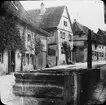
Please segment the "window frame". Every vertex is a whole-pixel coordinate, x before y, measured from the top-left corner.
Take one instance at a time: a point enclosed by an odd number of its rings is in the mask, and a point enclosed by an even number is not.
[[[31,34],[28,34],[27,37],[27,41],[30,42],[31,42]],[[30,39],[29,41],[29,37],[30,35]]]
[[[64,48],[61,46],[61,54],[65,54]]]
[[[72,41],[72,36],[73,35],[69,34],[69,41]]]
[[[0,56],[1,54],[0,59],[0,63],[3,63],[3,52],[0,52]]]
[[[68,26],[67,21],[64,21],[64,26]]]
[[[2,53],[0,53],[0,63],[2,63]]]
[[[60,30],[60,35],[62,39],[65,39],[65,32],[61,31]]]

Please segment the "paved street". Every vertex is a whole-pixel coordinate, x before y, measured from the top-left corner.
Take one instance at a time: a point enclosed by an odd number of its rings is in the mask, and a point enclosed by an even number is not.
[[[87,68],[87,63],[86,62],[84,63],[76,63],[73,65],[63,65],[52,67],[53,69],[58,68],[74,68],[75,66],[76,70],[78,68],[82,68],[83,69]],[[106,61],[96,61],[92,62],[92,68],[97,68],[95,67],[100,66],[106,64]],[[103,66],[102,69],[105,69],[105,66]]]

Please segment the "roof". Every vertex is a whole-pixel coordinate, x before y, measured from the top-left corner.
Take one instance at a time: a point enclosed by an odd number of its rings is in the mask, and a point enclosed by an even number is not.
[[[99,28],[97,33],[100,38],[98,38],[105,46],[106,44],[106,31],[104,31],[100,29]]]
[[[2,5],[2,8],[4,8],[8,12],[17,17],[18,18],[26,23],[31,26],[38,31],[44,33],[45,35],[49,35],[49,33],[41,29],[41,28],[36,27],[36,25],[33,23],[33,21],[30,19],[30,17],[27,15],[27,13],[19,1],[15,1],[15,5],[14,6],[12,2],[9,1],[4,2],[4,4]],[[16,7],[15,6],[16,5]],[[16,8],[16,7],[18,7]],[[17,8],[19,8],[17,9]]]
[[[65,7],[66,6],[57,6],[59,7],[54,7],[46,8],[46,10],[44,14],[45,15],[40,15],[40,9],[38,9],[27,11],[28,14],[31,19],[32,17],[32,19],[37,26],[38,27],[44,28],[48,28],[57,27],[60,21],[60,19],[62,15],[63,11]]]
[[[97,33],[96,33],[92,31],[91,32],[92,42],[97,44],[106,45],[106,32],[100,29],[99,29]],[[83,36],[83,34],[88,35],[88,32],[89,28],[79,23],[75,20],[73,24],[73,31],[74,35],[82,34]]]
[[[99,28],[97,33],[102,35],[105,36],[106,36],[106,31],[104,31],[100,29]]]
[[[74,35],[79,34],[88,34],[88,30],[89,28],[85,26],[80,24],[80,23],[75,20],[73,24],[73,31]]]

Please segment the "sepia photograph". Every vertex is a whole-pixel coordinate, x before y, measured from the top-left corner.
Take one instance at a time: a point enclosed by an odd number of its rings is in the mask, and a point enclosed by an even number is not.
[[[106,47],[106,3],[101,0],[23,0],[19,0],[17,1],[12,0],[1,2],[0,9],[0,100],[2,105],[101,105],[106,103]]]

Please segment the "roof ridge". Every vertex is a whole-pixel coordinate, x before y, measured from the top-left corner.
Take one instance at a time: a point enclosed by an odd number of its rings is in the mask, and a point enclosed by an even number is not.
[[[101,32],[106,36],[106,35],[103,30],[100,29]]]
[[[62,6],[58,6],[46,7],[46,9],[54,8],[65,7],[67,6],[64,5],[60,5]],[[26,10],[29,12],[30,11],[36,10],[40,10],[40,8],[37,8],[35,9]]]

